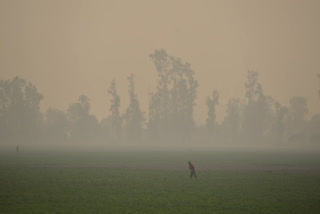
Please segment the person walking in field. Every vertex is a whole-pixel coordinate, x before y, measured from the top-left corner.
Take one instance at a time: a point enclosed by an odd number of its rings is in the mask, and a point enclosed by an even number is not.
[[[190,174],[190,178],[196,177],[194,178],[198,179],[197,178],[194,165],[189,161],[188,164],[189,164]]]

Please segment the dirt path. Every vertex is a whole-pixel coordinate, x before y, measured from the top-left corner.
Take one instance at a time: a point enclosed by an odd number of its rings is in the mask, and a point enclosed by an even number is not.
[[[275,172],[288,173],[298,173],[315,174],[320,173],[320,167],[299,166],[277,165],[262,165],[231,163],[209,163],[205,164],[196,164],[196,171],[227,171],[250,172],[260,172],[271,173]],[[187,165],[174,163],[175,164],[159,163],[110,163],[106,164],[0,164],[0,166],[12,166],[35,167],[47,167],[70,168],[99,168],[122,169],[133,169],[156,170],[162,170],[181,171],[188,170]]]

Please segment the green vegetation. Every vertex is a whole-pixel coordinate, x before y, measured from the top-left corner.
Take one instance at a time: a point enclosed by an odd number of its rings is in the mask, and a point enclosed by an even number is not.
[[[320,173],[294,173],[259,171],[230,171],[202,170],[197,171],[198,180],[188,178],[189,173],[185,161],[191,158],[191,152],[154,152],[150,153],[132,152],[102,152],[80,153],[62,152],[64,153],[1,154],[0,163],[0,213],[211,213],[310,213],[320,213]],[[237,164],[245,163],[258,164],[262,166],[272,164],[283,157],[281,164],[315,166],[319,163],[318,155],[286,155],[275,153],[267,155],[240,152],[215,154],[207,152],[197,152],[193,157],[196,167],[208,162],[217,163],[223,163],[230,160]],[[110,168],[98,165],[89,167],[83,164],[125,163],[138,165],[147,162],[152,165],[154,163],[176,164],[181,161],[182,170],[160,169],[126,168]]]

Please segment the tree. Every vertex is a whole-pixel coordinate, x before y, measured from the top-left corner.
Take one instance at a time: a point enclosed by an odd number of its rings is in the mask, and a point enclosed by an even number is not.
[[[216,119],[216,105],[220,104],[219,103],[219,93],[215,90],[212,95],[212,97],[209,97],[208,95],[207,100],[208,112],[206,121],[206,125],[209,135],[213,135],[214,132],[216,132],[216,124],[217,126]]]
[[[144,113],[140,110],[140,105],[137,96],[135,92],[134,79],[134,75],[132,74],[128,76],[129,84],[129,88],[128,93],[129,91],[130,102],[129,107],[128,107],[124,116],[125,125],[127,137],[128,141],[139,142],[141,139],[142,130],[145,119]]]
[[[229,143],[235,143],[235,142],[239,143],[240,140],[241,122],[242,105],[239,98],[238,99],[233,98],[228,101],[226,109],[226,114],[223,121],[222,126],[222,130],[224,135],[224,140]]]
[[[252,71],[248,71],[248,80],[245,85],[246,91],[246,105],[244,106],[243,121],[244,136],[246,137],[246,141],[252,143],[261,142],[264,138],[265,134],[267,130],[268,118],[270,117],[271,111],[272,99],[270,99],[264,95],[263,90],[261,85],[258,81],[259,73]]]
[[[270,134],[272,139],[275,143],[283,143],[285,140],[285,134],[287,130],[286,121],[287,123],[288,117],[287,119],[289,111],[287,107],[283,106],[278,102],[276,101],[274,105],[275,112],[274,113],[274,118],[272,126],[272,129]]]
[[[301,143],[305,142],[306,138],[306,129],[305,131],[306,123],[305,118],[306,114],[308,111],[307,106],[307,102],[306,98],[299,96],[295,96],[290,99],[289,119],[289,125],[288,123],[289,129],[289,141],[293,143]]]
[[[319,133],[320,127],[320,114],[315,114],[311,119],[308,125],[308,129],[307,129],[309,133],[309,143],[315,144],[319,145],[320,143],[320,131]]]
[[[84,95],[80,95],[78,99],[78,102],[71,104],[68,109],[69,118],[73,121],[75,121],[80,120],[89,116],[90,109],[90,105],[88,97]]]
[[[170,75],[171,77],[171,67],[172,67],[171,63],[172,57],[168,56],[165,50],[161,49],[162,50],[155,50],[154,53],[149,55],[155,66],[158,76],[157,91],[154,93],[150,93],[151,97],[151,101],[149,104],[149,129],[151,129],[153,133],[161,132],[160,137],[164,133],[168,133],[169,116],[169,112],[168,108],[169,104],[169,87],[171,80]],[[167,136],[166,134],[162,136]]]
[[[194,124],[193,117],[193,109],[195,105],[196,91],[198,85],[196,80],[193,78],[194,73],[189,63],[184,63],[178,58],[167,55],[166,51],[162,49],[160,50],[156,50],[150,56],[155,65],[158,76],[158,83],[156,92],[150,94],[151,97],[149,105],[149,119],[148,128],[153,133],[157,133],[158,136],[163,136],[165,141],[170,140],[180,140],[184,141],[190,139],[190,135],[193,129]]]
[[[11,80],[0,81],[0,134],[3,141],[19,143],[24,142],[30,143],[39,140],[41,123],[42,123],[42,116],[40,112],[40,102],[44,97],[38,92],[36,87],[31,83],[19,77],[16,77]]]
[[[69,130],[70,137],[72,142],[82,143],[86,143],[94,141],[96,141],[98,136],[99,136],[99,124],[95,116],[91,115],[90,114],[90,105],[88,97],[84,95],[80,95],[78,99],[78,102],[71,104],[67,110],[70,123],[70,132]]]
[[[177,137],[183,141],[187,141],[191,139],[191,135],[194,127],[193,110],[195,105],[196,91],[198,85],[197,81],[193,77],[194,73],[191,68],[189,63],[182,63],[180,59],[178,59],[171,57],[172,63],[171,77],[172,81],[172,87],[170,91],[170,108],[171,112],[170,119],[170,124],[174,126],[170,130],[174,130]]]
[[[295,96],[291,98],[290,103],[292,119],[295,121],[300,122],[304,121],[305,116],[308,111],[307,106],[307,102],[306,98],[299,96]]]
[[[108,92],[111,97],[111,103],[110,107],[112,123],[112,127],[113,131],[112,133],[115,133],[114,139],[116,139],[116,141],[120,141],[121,137],[121,133],[122,119],[120,115],[119,109],[120,107],[120,98],[117,92],[115,79],[113,80],[108,91]]]
[[[68,124],[67,115],[62,111],[57,109],[53,109],[49,108],[46,113],[45,118],[45,141],[49,141],[48,142],[57,144],[66,142],[68,135]]]

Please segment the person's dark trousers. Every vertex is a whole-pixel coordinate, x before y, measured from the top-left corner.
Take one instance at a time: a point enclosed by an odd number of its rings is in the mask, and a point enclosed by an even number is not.
[[[190,177],[190,178],[195,177],[197,180],[197,177],[195,171],[191,170]]]

